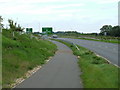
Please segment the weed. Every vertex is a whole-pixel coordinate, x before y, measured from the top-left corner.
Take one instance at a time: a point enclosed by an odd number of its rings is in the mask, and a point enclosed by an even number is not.
[[[81,77],[83,82],[84,88],[118,88],[120,85],[118,76],[119,78],[118,74],[119,76],[118,72],[119,74],[118,70],[120,70],[119,68],[111,64],[108,64],[106,60],[102,58],[97,56],[92,52],[85,48],[80,46],[78,46],[80,50],[79,51],[75,48],[77,47],[70,47],[70,44],[61,40],[55,40],[58,41],[66,45],[72,49],[74,54],[77,56],[80,56],[78,63],[81,69],[82,73],[80,76]]]
[[[29,35],[27,34],[20,35],[17,33],[15,33],[15,37],[14,40],[11,31],[7,30],[3,30],[2,35],[2,72],[2,82],[3,88],[7,88],[9,85],[7,84],[10,84],[16,79],[19,77],[25,76],[24,75],[27,71],[32,69],[37,66],[40,65],[44,64],[46,59],[51,56],[53,56],[56,50],[57,46],[49,41],[45,40],[39,40],[39,41],[34,38],[31,39]]]

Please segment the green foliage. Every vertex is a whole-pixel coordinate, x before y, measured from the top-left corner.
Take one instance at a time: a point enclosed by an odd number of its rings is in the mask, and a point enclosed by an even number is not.
[[[17,27],[17,22],[14,23],[14,21],[10,19],[8,19],[8,23],[9,23],[10,30],[15,31],[23,31],[25,29],[23,28],[18,24],[18,25]]]
[[[30,35],[26,34],[24,34],[20,35],[16,33],[16,36],[13,38],[11,34],[12,31],[10,30],[3,30],[2,35],[2,60],[3,78],[2,76],[3,81],[3,85],[4,89],[6,87],[16,79],[19,77],[24,76],[24,75],[27,71],[32,69],[37,66],[40,65],[44,64],[46,59],[47,59],[51,56],[53,56],[56,50],[56,45],[48,41],[44,40],[38,40],[35,38],[30,38]]]
[[[3,20],[2,16],[0,16],[0,28],[3,28],[4,25],[2,24]]]
[[[16,28],[16,22],[14,25],[14,21],[10,19],[8,21],[10,29],[12,29],[14,32]]]
[[[110,25],[105,25],[100,29],[101,31],[101,33],[108,32],[111,30],[112,30],[112,26]]]
[[[101,30],[100,34],[103,35],[104,35],[105,31],[109,37],[110,36],[120,37],[120,26],[116,26],[112,27],[111,25],[105,25],[99,30]]]
[[[114,26],[110,32],[109,32],[111,37],[112,36],[118,37],[119,36],[120,38],[120,26]]]
[[[75,36],[64,36],[60,35],[62,36],[57,36],[63,38],[67,38],[80,39],[86,40],[97,41],[105,42],[109,43],[120,43],[119,41],[120,39],[120,37],[116,37],[108,36],[101,36],[87,35],[79,35],[79,37]]]
[[[118,72],[119,74],[118,70],[120,70],[119,68],[111,64],[110,64],[104,59],[95,55],[92,51],[90,51],[87,49],[83,47],[79,46],[78,46],[80,50],[79,51],[75,48],[77,47],[72,46],[74,47],[70,47],[72,45],[68,43],[60,40],[55,40],[63,43],[66,45],[72,49],[74,54],[80,57],[78,63],[82,72],[83,73],[79,76],[82,78],[82,83],[83,81],[84,88],[118,88],[120,85],[119,80],[119,76]]]

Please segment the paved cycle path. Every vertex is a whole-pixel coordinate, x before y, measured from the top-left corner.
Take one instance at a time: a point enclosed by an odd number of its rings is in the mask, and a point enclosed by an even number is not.
[[[77,57],[73,55],[72,51],[65,45],[61,43],[55,41],[51,41],[56,44],[58,48],[58,50],[53,58],[39,70],[29,78],[24,81],[15,88],[81,88],[83,87],[82,84],[80,77],[81,72],[80,71],[79,67],[77,63],[78,62]]]

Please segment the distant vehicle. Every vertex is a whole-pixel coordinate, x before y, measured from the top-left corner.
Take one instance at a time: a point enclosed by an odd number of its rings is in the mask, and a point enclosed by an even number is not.
[[[52,35],[52,38],[58,38],[58,36],[56,35]]]
[[[42,35],[42,39],[48,39],[48,36],[46,35]]]

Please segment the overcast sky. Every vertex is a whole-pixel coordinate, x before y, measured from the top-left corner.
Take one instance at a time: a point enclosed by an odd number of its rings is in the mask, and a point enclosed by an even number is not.
[[[118,25],[118,1],[120,0],[0,0],[0,14],[4,19],[4,23],[7,24],[7,19],[12,19],[15,21],[16,21],[22,26],[26,28],[27,27],[31,27],[35,30],[33,31],[40,31],[41,33],[41,28],[44,27],[53,27],[54,29],[54,31],[68,31],[72,30],[80,32],[89,33],[96,32],[100,32],[99,28],[100,29],[103,25]]]

